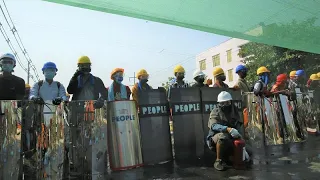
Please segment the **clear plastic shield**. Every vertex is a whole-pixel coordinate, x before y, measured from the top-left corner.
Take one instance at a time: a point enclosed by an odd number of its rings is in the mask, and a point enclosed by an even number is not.
[[[16,101],[1,101],[0,113],[0,179],[17,180],[19,176],[21,161],[20,157],[21,141],[21,108],[17,105],[22,102]]]

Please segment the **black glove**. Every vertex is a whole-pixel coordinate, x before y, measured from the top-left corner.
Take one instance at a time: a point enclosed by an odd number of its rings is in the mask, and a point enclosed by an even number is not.
[[[33,97],[32,100],[35,104],[44,104],[44,100],[42,98],[38,97]]]
[[[104,100],[100,98],[99,99],[95,101],[93,105],[95,109],[99,109],[103,107],[104,105]]]
[[[53,100],[52,101],[53,104],[56,105],[60,105],[62,101],[62,98],[58,97],[59,98],[56,98]]]

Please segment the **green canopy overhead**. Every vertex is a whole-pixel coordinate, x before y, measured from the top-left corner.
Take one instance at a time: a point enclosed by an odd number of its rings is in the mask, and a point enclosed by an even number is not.
[[[153,21],[179,26],[222,35],[250,40],[251,41],[316,53],[320,53],[320,0],[44,0],[51,2],[100,11]]]

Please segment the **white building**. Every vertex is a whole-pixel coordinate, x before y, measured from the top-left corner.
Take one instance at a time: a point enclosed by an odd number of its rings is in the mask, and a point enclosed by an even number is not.
[[[243,59],[238,56],[238,55],[240,48],[240,46],[245,44],[249,42],[250,41],[240,39],[232,38],[222,43],[203,52],[196,56],[196,67],[204,72],[208,77],[209,78],[214,79],[213,76],[213,69],[216,67],[220,67],[225,71],[226,79],[225,83],[229,85],[230,87],[234,85],[238,79],[238,77],[236,73],[235,72],[235,68],[240,64],[244,64],[240,61]]]

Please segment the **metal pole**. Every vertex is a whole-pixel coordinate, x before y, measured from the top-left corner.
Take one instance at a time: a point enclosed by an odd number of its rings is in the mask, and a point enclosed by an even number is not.
[[[28,64],[27,75],[27,84],[29,84],[30,78],[30,62],[28,60]]]
[[[134,76],[132,77],[129,77],[129,81],[133,78],[133,80],[134,84],[130,86],[134,86],[136,82],[135,72],[134,71]]]

